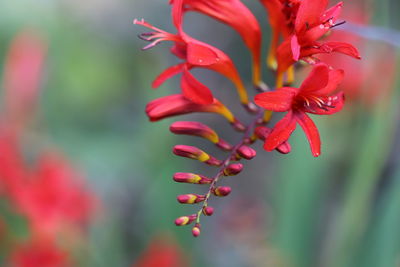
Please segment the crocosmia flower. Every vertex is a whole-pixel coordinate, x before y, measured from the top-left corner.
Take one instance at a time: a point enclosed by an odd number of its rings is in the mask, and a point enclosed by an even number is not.
[[[134,24],[138,24],[144,26],[154,31],[141,34],[140,37],[144,40],[152,42],[143,48],[146,49],[153,47],[162,41],[171,41],[175,43],[171,50],[173,54],[184,61],[183,63],[170,67],[160,74],[153,83],[153,87],[156,88],[166,80],[177,74],[182,73],[181,86],[182,92],[185,97],[198,104],[211,104],[213,101],[213,96],[210,89],[196,79],[190,72],[191,69],[197,67],[206,68],[217,72],[223,75],[232,81],[236,86],[240,99],[243,104],[248,104],[248,99],[246,90],[232,61],[224,52],[214,47],[191,37],[184,32],[182,26],[182,7],[181,0],[177,0],[173,7],[173,22],[178,31],[178,34],[171,34],[155,27],[143,20],[134,20]]]
[[[256,104],[268,110],[279,112],[288,112],[275,126],[270,134],[265,141],[264,148],[268,151],[272,151],[287,140],[295,129],[297,124],[301,126],[305,133],[309,142],[313,156],[318,157],[320,153],[321,142],[318,130],[314,123],[306,113],[321,115],[327,115],[335,113],[342,109],[344,101],[344,97],[343,92],[334,93],[336,89],[343,77],[343,70],[331,70],[327,65],[320,63],[315,66],[312,71],[299,88],[287,87],[280,88],[275,91],[258,94],[255,99]]]
[[[81,183],[79,175],[67,162],[59,156],[54,154],[45,154],[40,158],[37,168],[31,176],[26,178],[23,185],[18,189],[18,193],[13,199],[20,212],[27,216],[32,226],[33,230],[43,233],[54,233],[65,225],[72,224],[80,224],[88,221],[94,206],[94,198],[89,192],[85,190]]]
[[[146,112],[148,116],[151,121],[156,121],[173,116],[197,112],[215,113],[220,115],[224,117],[233,125],[238,128],[242,128],[241,124],[234,116],[230,110],[218,100],[214,98],[212,103],[208,105],[197,104],[187,99],[183,95],[177,94],[163,97],[156,99],[147,104],[146,108]]]
[[[239,0],[178,0],[170,0],[170,3],[176,5],[183,4],[183,12],[191,11],[195,11],[211,17],[220,21],[221,22],[226,24],[236,30],[242,38],[246,45],[252,53],[253,65],[253,81],[256,85],[260,83],[260,61],[261,39],[261,32],[259,24],[257,20],[250,10]]]
[[[7,266],[16,267],[64,267],[71,266],[69,255],[64,251],[63,251],[51,240],[37,238],[32,240],[31,240],[22,246],[17,247],[13,252],[11,258]]]
[[[229,152],[227,156],[215,156],[206,149],[193,146],[177,144],[171,149],[174,155],[184,158],[192,159],[217,169],[212,176],[196,172],[178,172],[173,175],[173,180],[178,183],[197,184],[207,189],[200,193],[183,192],[176,197],[180,204],[198,206],[197,211],[181,215],[175,221],[175,225],[182,227],[191,225],[191,232],[194,237],[198,237],[202,230],[201,220],[203,216],[213,216],[214,210],[209,201],[212,197],[229,198],[232,188],[218,184],[224,177],[238,175],[244,168],[244,164],[237,161],[252,160],[257,154],[252,145],[259,140],[263,142],[266,150],[287,154],[292,151],[289,138],[299,123],[305,133],[311,148],[312,155],[318,157],[321,153],[321,144],[319,132],[309,114],[324,115],[333,114],[341,110],[344,104],[344,93],[337,89],[344,76],[341,63],[338,69],[334,69],[332,63],[326,64],[323,57],[317,59],[316,54],[330,54],[336,52],[356,58],[360,58],[357,49],[342,40],[338,42],[330,38],[321,43],[320,39],[328,37],[331,29],[345,22],[336,22],[343,6],[341,2],[327,10],[328,0],[259,0],[267,11],[272,33],[267,62],[275,77],[276,90],[272,91],[269,81],[262,80],[259,67],[261,33],[259,24],[249,9],[239,0],[169,0],[172,10],[172,21],[178,33],[172,34],[158,29],[142,20],[133,22],[151,28],[152,32],[139,34],[140,38],[151,43],[143,48],[150,48],[163,41],[173,41],[172,53],[182,61],[178,64],[170,67],[159,75],[152,84],[153,88],[160,86],[164,81],[177,74],[182,74],[180,85],[182,92],[158,98],[148,103],[145,110],[151,122],[192,113],[207,113],[221,116],[229,122],[234,130],[240,132],[241,137],[234,143],[223,141],[219,132],[202,123],[194,121],[176,121],[169,127],[173,134],[199,137],[209,141],[222,151]],[[198,12],[227,25],[239,34],[250,51],[253,64],[253,74],[246,80],[253,80],[254,89],[258,91],[254,102],[249,101],[246,90],[231,59],[223,52],[214,47],[190,37],[183,29],[186,12]],[[231,80],[236,86],[242,105],[249,114],[246,118],[239,120],[230,100],[216,99],[209,89],[192,75],[192,69],[200,67],[215,71]],[[311,71],[299,88],[289,87],[295,80],[295,63],[300,60],[310,67]],[[278,111],[286,113],[272,128],[269,124]],[[224,133],[232,127],[220,129]],[[210,28],[209,35],[216,34]],[[145,262],[148,267],[154,263]],[[338,55],[328,57],[337,59]],[[163,264],[156,262],[154,266]]]
[[[184,253],[180,250],[182,249],[177,245],[175,241],[169,238],[162,236],[158,236],[152,239],[145,250],[139,256],[136,260],[132,267],[181,267],[188,266],[188,263]]]
[[[322,0],[318,1],[310,0],[303,0],[301,2],[296,15],[293,34],[289,37],[279,46],[277,51],[278,69],[278,73],[282,73],[288,69],[292,64],[300,59],[306,59],[316,54],[337,52],[345,54],[355,58],[360,58],[357,49],[350,44],[342,42],[329,42],[321,43],[317,41],[333,27],[340,25],[341,23],[335,23],[340,14],[343,3],[341,2],[329,9],[325,11],[329,0]],[[314,61],[315,59],[310,60]]]
[[[267,11],[270,25],[272,32],[272,36],[267,61],[268,66],[273,69],[277,68],[276,55],[276,51],[279,44],[281,38],[285,39],[289,37],[293,32],[294,28],[294,24],[298,8],[300,4],[300,0],[260,0],[263,5]]]

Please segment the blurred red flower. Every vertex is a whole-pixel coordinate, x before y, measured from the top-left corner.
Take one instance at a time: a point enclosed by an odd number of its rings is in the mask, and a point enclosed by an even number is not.
[[[69,264],[68,254],[57,247],[54,242],[46,239],[34,239],[29,241],[25,244],[16,248],[12,254],[9,263],[9,267],[64,267],[71,266],[70,262]]]
[[[163,237],[159,237],[152,240],[136,261],[131,267],[186,267],[190,266],[187,261],[185,256],[177,244],[170,238]]]

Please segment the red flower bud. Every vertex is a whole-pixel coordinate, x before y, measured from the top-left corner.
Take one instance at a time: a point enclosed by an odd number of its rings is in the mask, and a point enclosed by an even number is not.
[[[227,186],[220,186],[216,188],[213,191],[214,195],[222,197],[229,195],[231,191],[231,188]]]
[[[192,204],[201,202],[205,200],[205,196],[204,195],[192,194],[186,194],[184,195],[179,195],[177,198],[178,202],[184,204]]]
[[[259,139],[264,141],[272,131],[270,128],[262,126],[258,127],[257,127],[254,132],[255,134]]]
[[[221,115],[227,119],[231,124],[235,124],[236,120],[230,110],[226,108],[223,104],[216,99],[215,98],[213,104],[205,105],[197,104],[189,100],[180,94],[171,95],[162,97],[154,100],[148,103],[146,107],[146,112],[151,121],[157,121],[169,117],[191,113],[196,112],[205,112],[216,113]]]
[[[237,151],[239,156],[248,160],[250,160],[256,156],[256,151],[250,147],[248,146],[242,145]]]
[[[210,165],[217,166],[221,166],[222,162],[215,158],[198,148],[193,146],[180,145],[176,145],[173,149],[173,153],[178,156],[184,157],[200,161]]]
[[[214,208],[209,206],[205,207],[203,207],[202,211],[204,215],[209,216],[211,216],[214,212]]]
[[[283,154],[287,154],[291,152],[291,146],[289,142],[287,141],[286,141],[280,145],[276,148],[277,151]]]
[[[196,147],[183,145],[175,145],[173,149],[173,153],[178,156],[185,157],[192,159],[198,160],[202,162],[204,162],[210,159],[210,157],[208,154]]]
[[[170,125],[170,131],[176,134],[192,135],[201,137],[206,139],[210,141],[215,144],[219,142],[219,138],[216,132],[207,126],[199,122],[183,121],[178,121]]]
[[[223,172],[225,176],[233,176],[238,174],[242,171],[243,167],[243,164],[239,163],[234,163],[229,165],[228,165],[224,170]]]
[[[196,223],[194,227],[192,229],[192,234],[194,237],[198,237],[199,236],[201,232],[200,227],[201,227],[200,224]]]
[[[212,179],[206,177],[201,175],[190,173],[183,173],[179,172],[181,173],[175,173],[173,177],[174,181],[182,183],[201,184],[210,184],[212,181]]]
[[[183,216],[182,216],[176,219],[175,222],[176,226],[182,226],[187,225],[191,223],[195,220],[196,220],[197,216],[197,214],[191,214],[193,215]]]

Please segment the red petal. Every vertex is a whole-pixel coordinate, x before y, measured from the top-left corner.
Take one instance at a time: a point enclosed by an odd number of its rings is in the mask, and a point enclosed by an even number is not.
[[[175,65],[170,67],[165,70],[160,74],[159,74],[153,82],[152,84],[152,88],[157,88],[168,79],[181,72],[182,72],[183,68],[183,65],[184,67],[185,63],[180,63],[182,64]]]
[[[297,112],[294,116],[299,124],[302,128],[305,133],[310,145],[311,151],[314,157],[318,157],[320,155],[321,151],[321,145],[320,136],[318,130],[316,126],[309,116],[306,113],[302,112]]]
[[[196,11],[218,20],[221,22],[226,24],[236,30],[240,35],[252,53],[254,59],[259,60],[261,41],[261,33],[260,26],[257,20],[250,10],[239,0],[217,0],[219,1],[211,0],[191,1],[186,0],[184,8],[185,10]]]
[[[268,110],[279,112],[287,111],[291,108],[293,100],[297,93],[297,89],[289,87],[284,87],[275,91],[262,93],[255,95],[255,103],[260,106]]]
[[[300,92],[303,93],[307,93],[319,90],[326,87],[328,83],[329,79],[329,67],[325,64],[321,63],[314,66],[311,72],[308,76],[303,82],[300,88]]]
[[[184,69],[181,81],[181,85],[184,96],[190,100],[196,103],[205,105],[213,103],[213,96],[211,92],[206,86],[201,83],[186,69]]]
[[[356,48],[350,44],[342,42],[328,42],[323,44],[323,46],[325,46],[329,47],[332,51],[333,52],[337,52],[348,55],[357,59],[361,59],[361,58],[357,49],[358,48]]]
[[[297,61],[299,60],[301,47],[298,42],[297,36],[295,35],[293,35],[291,39],[291,49],[293,56],[293,60]]]
[[[293,112],[290,110],[274,127],[271,133],[267,138],[264,144],[264,149],[268,151],[272,151],[273,150],[289,139],[290,136],[295,129],[296,127],[296,121],[293,117]]]
[[[336,70],[331,70],[329,73],[329,79],[328,83],[326,87],[314,92],[315,94],[323,96],[329,95],[337,89],[338,85],[342,82],[344,75],[344,71],[340,69]]]
[[[184,43],[176,42],[175,45],[172,46],[170,50],[172,54],[173,54],[179,58],[185,60],[186,60],[187,50],[187,44],[185,41]]]
[[[218,56],[216,52],[210,47],[194,43],[193,44],[192,42],[188,44],[187,49],[187,59],[188,63],[193,64],[191,65],[205,66],[213,64],[217,62],[218,60]]]
[[[178,29],[179,33],[183,32],[182,26],[183,6],[183,0],[174,0],[172,10],[172,14],[173,22],[176,28]]]
[[[325,27],[321,24],[320,24],[316,26],[312,28],[311,28],[301,36],[301,38],[300,42],[305,45],[302,46],[312,46],[312,44],[311,43],[316,41],[322,37],[324,35],[330,30],[330,27]]]
[[[302,0],[299,8],[298,11],[295,23],[295,28],[296,32],[301,32],[301,31],[306,29],[306,28],[308,24],[310,28],[311,27],[315,26],[316,24],[320,24],[320,18],[324,11],[328,3],[328,0]]]
[[[339,2],[334,6],[330,8],[322,15],[321,20],[324,21],[329,20],[327,19],[332,19],[333,22],[335,22],[340,15],[343,4],[343,2]]]
[[[281,23],[283,22],[284,24],[285,20],[284,14],[282,11],[283,6],[281,2],[278,0],[261,0],[262,5],[263,4],[265,8],[268,12],[268,18],[270,23],[272,27],[277,28],[282,27]]]
[[[278,47],[277,51],[278,73],[282,73],[288,69],[295,61],[293,60],[293,56],[291,48],[291,40],[292,39],[288,38]]]
[[[317,42],[314,42],[313,44],[307,47],[303,47],[301,51],[301,58],[311,56],[317,54],[330,54],[334,52],[342,53],[343,54],[348,55],[357,59],[361,59],[361,58],[357,49],[353,46],[347,43],[339,42],[329,42],[321,44]]]

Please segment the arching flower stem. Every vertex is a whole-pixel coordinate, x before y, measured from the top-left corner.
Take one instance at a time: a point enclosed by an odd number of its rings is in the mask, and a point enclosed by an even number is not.
[[[204,209],[208,206],[208,202],[220,178],[224,176],[224,171],[227,167],[229,165],[236,159],[236,156],[240,147],[247,144],[253,135],[255,127],[259,125],[260,121],[264,116],[265,110],[261,109],[254,115],[253,119],[244,132],[241,139],[239,141],[233,148],[222,164],[215,176],[212,178],[212,182],[210,184],[204,200],[201,207],[197,213],[196,223],[200,224],[200,218],[202,214]]]

